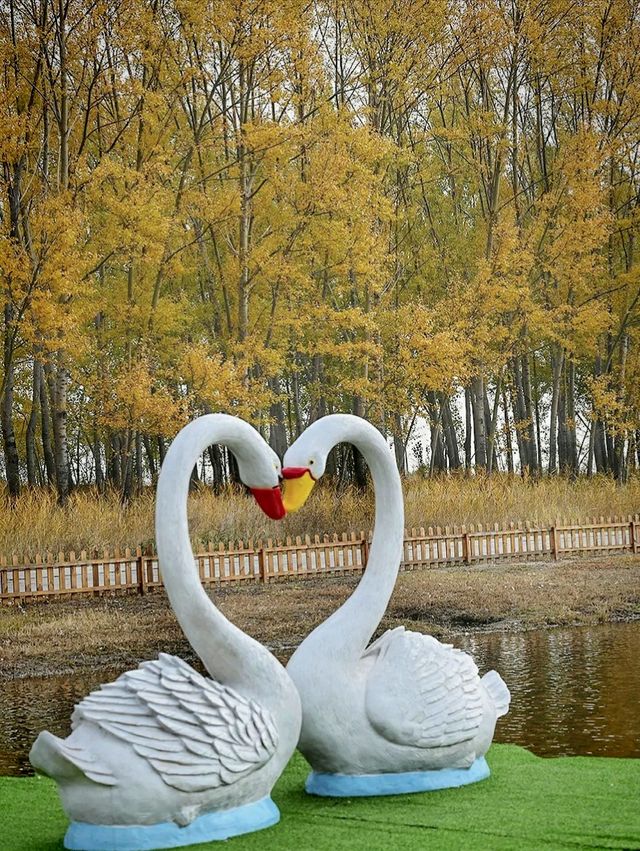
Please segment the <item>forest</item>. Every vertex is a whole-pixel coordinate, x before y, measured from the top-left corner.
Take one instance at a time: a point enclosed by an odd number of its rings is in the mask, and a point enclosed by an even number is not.
[[[387,435],[401,470],[419,465],[429,474],[458,470],[568,476],[608,474],[623,482],[640,469],[640,264],[635,245],[640,225],[640,8],[633,0],[0,0],[0,226],[2,475],[13,498],[25,487],[50,486],[64,505],[72,489],[88,484],[129,497],[154,479],[170,439],[192,417],[216,410],[251,420],[278,452],[320,415],[341,411],[366,417]],[[223,451],[212,448],[195,474],[219,486],[235,473]],[[362,480],[362,460],[344,452],[337,462],[344,477]]]

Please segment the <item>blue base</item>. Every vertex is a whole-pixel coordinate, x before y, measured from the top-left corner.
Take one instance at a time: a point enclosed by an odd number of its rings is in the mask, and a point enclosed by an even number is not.
[[[461,786],[477,782],[489,777],[490,770],[484,757],[480,757],[467,769],[446,769],[382,774],[352,775],[311,772],[307,778],[305,788],[309,794],[328,797],[355,797],[392,795],[431,791]]]
[[[172,822],[168,822],[145,826],[103,826],[80,822],[71,822],[64,839],[64,847],[73,851],[151,851],[185,846],[217,840],[224,840],[237,835],[253,832],[276,824],[280,818],[279,810],[269,796],[247,805],[228,810],[203,814],[187,826],[181,827]]]

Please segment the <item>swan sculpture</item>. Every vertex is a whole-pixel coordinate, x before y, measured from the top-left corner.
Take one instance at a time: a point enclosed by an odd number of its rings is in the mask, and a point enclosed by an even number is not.
[[[299,690],[303,714],[299,748],[314,769],[307,779],[306,790],[315,795],[342,796],[394,794],[458,786],[484,779],[490,773],[484,756],[492,740],[497,717],[507,712],[511,695],[500,676],[493,670],[480,679],[472,657],[427,635],[398,628],[389,630],[367,647],[385,611],[397,578],[403,543],[403,498],[399,474],[383,436],[365,420],[351,415],[329,415],[314,422],[286,452],[283,463],[284,491],[283,501],[287,511],[297,510],[306,501],[316,480],[322,476],[329,451],[340,442],[350,442],[360,450],[370,468],[376,495],[375,530],[366,569],[358,586],[344,604],[306,638],[291,657],[287,670]]]
[[[158,556],[167,595],[182,629],[212,678],[205,678],[180,659],[165,653],[92,693],[74,708],[71,733],[64,741],[45,731],[39,734],[29,756],[34,767],[57,781],[64,809],[72,821],[65,837],[65,848],[89,851],[134,851],[181,846],[221,839],[267,827],[279,821],[279,813],[269,794],[296,747],[302,712],[298,694],[287,672],[269,651],[229,622],[214,605],[200,584],[188,533],[187,502],[190,473],[202,452],[215,441],[228,447],[237,458],[240,476],[268,515],[277,519],[284,515],[279,484],[280,461],[254,428],[235,417],[214,413],[193,421],[176,436],[166,456],[157,486],[156,529]]]

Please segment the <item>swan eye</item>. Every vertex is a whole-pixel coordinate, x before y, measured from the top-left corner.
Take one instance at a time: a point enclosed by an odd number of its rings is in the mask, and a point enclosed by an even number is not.
[[[312,466],[314,463],[314,459],[312,459],[309,461],[309,465]]]

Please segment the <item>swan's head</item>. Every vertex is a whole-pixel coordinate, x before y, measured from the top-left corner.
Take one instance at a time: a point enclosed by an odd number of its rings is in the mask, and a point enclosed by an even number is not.
[[[292,512],[300,509],[309,497],[315,483],[324,473],[327,459],[331,446],[324,448],[319,438],[318,430],[314,422],[295,442],[287,451],[283,461],[282,476],[284,480],[283,489],[283,504],[287,512]]]
[[[324,474],[328,456],[333,447],[342,442],[355,443],[362,452],[365,446],[371,450],[379,446],[381,435],[377,430],[363,419],[349,414],[331,414],[314,421],[285,453],[282,468],[284,483],[283,501],[286,512],[296,511],[303,506],[310,494],[316,481]]]
[[[240,479],[249,489],[260,507],[269,518],[278,520],[285,516],[286,510],[283,504],[282,493],[280,487],[282,468],[280,460],[274,451],[260,438],[255,447],[243,445],[241,450],[234,452],[238,465]]]

